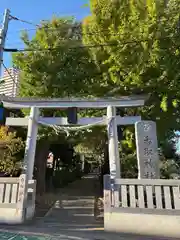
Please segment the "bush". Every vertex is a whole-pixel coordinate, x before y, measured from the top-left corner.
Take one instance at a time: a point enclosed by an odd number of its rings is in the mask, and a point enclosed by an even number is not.
[[[0,129],[0,172],[6,172],[10,174],[11,175],[13,175],[18,172],[21,166],[21,161],[23,157],[24,153],[24,143],[22,139],[18,137],[16,137],[16,132],[10,132],[8,127],[1,126]]]

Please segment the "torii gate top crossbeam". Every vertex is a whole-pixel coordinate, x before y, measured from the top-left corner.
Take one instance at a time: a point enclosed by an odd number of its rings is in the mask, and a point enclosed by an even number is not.
[[[138,96],[126,97],[112,98],[108,98],[98,99],[100,98],[80,99],[75,98],[71,99],[64,98],[48,99],[41,99],[35,98],[37,99],[29,98],[12,98],[3,96],[1,99],[4,103],[4,107],[9,108],[19,109],[24,108],[29,108],[33,107],[42,108],[67,108],[71,107],[84,108],[106,108],[107,106],[126,107],[134,107],[143,106],[145,103],[146,98],[147,100],[147,96]]]

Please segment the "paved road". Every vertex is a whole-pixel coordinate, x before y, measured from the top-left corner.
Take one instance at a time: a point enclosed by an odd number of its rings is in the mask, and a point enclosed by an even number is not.
[[[0,240],[6,239],[13,240],[79,240],[136,240],[160,240],[160,238],[147,237],[143,236],[132,236],[124,234],[116,234],[104,233],[103,224],[102,222],[97,222],[94,217],[94,202],[95,190],[94,186],[95,180],[94,176],[89,176],[73,183],[66,188],[60,190],[58,194],[58,199],[54,206],[44,218],[30,225],[2,227],[0,225]],[[4,232],[6,228],[7,232]]]

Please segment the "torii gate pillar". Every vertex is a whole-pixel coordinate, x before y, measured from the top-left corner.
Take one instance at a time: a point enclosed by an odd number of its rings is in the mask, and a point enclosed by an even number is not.
[[[118,145],[117,127],[116,118],[116,107],[109,106],[107,107],[107,111],[108,125],[107,123],[108,131],[108,144],[109,156],[110,174],[112,179],[119,178],[121,177],[120,164],[119,152]]]
[[[33,178],[34,163],[35,157],[36,145],[38,129],[38,123],[39,113],[39,109],[35,107],[31,107],[30,115],[29,117],[28,124],[28,128],[26,144],[25,150],[24,161],[25,172],[27,175],[27,180],[32,180]]]

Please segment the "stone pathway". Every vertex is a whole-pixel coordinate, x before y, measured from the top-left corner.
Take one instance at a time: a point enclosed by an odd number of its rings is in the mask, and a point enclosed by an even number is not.
[[[96,179],[93,175],[91,176],[87,176],[82,179],[71,184],[66,188],[61,190],[58,199],[51,210],[47,213],[45,217],[41,219],[38,223],[39,228],[47,226],[52,229],[57,229],[60,231],[66,230],[71,231],[76,230],[99,229],[103,229],[103,222],[97,222],[94,217],[94,210],[95,188],[94,189]]]

